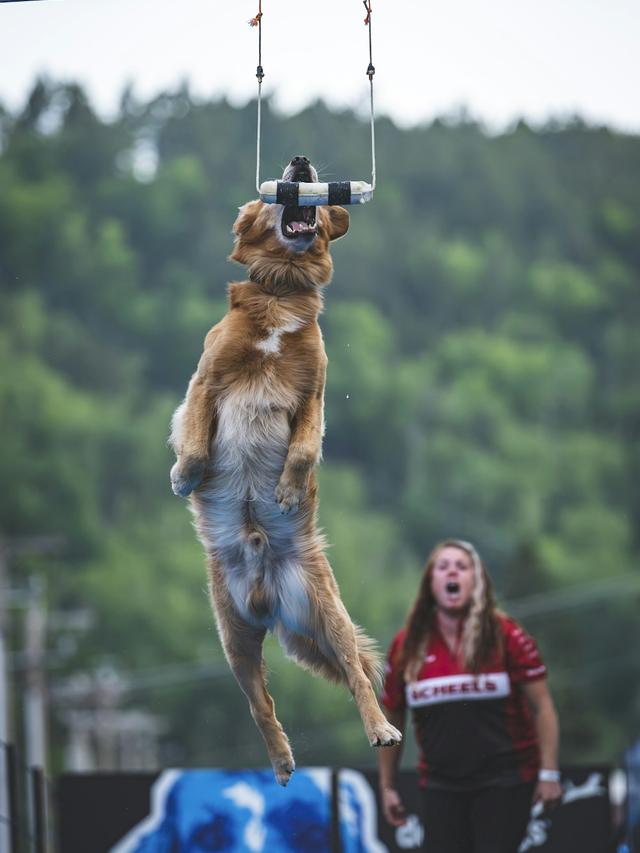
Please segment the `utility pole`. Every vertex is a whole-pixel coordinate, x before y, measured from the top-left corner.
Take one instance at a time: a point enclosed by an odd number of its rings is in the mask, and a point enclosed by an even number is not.
[[[42,536],[31,536],[6,538],[0,535],[0,818],[0,853],[10,853],[8,817],[9,808],[8,797],[9,782],[6,745],[10,742],[10,711],[7,651],[7,619],[9,606],[26,600],[22,592],[9,589],[9,558],[18,555],[45,555],[59,550],[65,541],[60,537]],[[27,661],[32,660],[36,673],[27,685],[27,697],[25,705],[25,716],[26,752],[29,764],[33,762],[44,771],[46,756],[43,697],[44,693],[43,659],[44,651],[44,615],[42,587],[38,587],[39,594],[26,597],[28,611],[27,618],[27,633],[32,639],[27,644]]]
[[[9,742],[9,711],[7,657],[7,649],[5,636],[7,615],[6,601],[9,591],[8,587],[7,554],[4,540],[0,539],[0,814],[2,818],[8,819],[9,813],[8,791],[9,787],[9,772],[7,750],[7,746]],[[9,853],[9,827],[6,820],[1,820],[0,825],[0,853]]]
[[[22,710],[24,722],[25,758],[31,780],[39,777],[41,785],[35,783],[30,787],[28,799],[29,825],[37,838],[36,828],[40,828],[40,841],[36,841],[36,850],[45,850],[37,845],[41,842],[44,846],[44,825],[40,821],[42,808],[46,809],[46,791],[45,770],[47,763],[47,747],[45,701],[45,675],[44,671],[46,648],[46,620],[44,604],[44,583],[38,578],[30,576],[27,591],[27,608],[24,621],[25,643],[25,680]]]
[[[40,579],[32,577],[29,582],[25,620],[25,654],[26,662],[24,704],[25,754],[27,767],[46,768],[46,731],[44,658],[46,653],[46,619],[44,603],[44,584]]]

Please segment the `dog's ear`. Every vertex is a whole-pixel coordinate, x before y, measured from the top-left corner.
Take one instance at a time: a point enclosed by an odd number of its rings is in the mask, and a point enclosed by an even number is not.
[[[349,213],[345,208],[338,206],[328,206],[330,226],[329,231],[330,240],[335,240],[341,238],[347,233],[349,226]]]
[[[264,203],[259,200],[254,200],[242,205],[239,209],[239,213],[233,226],[233,233],[237,236],[245,236],[249,231],[254,223]]]
[[[252,240],[251,232],[255,225],[263,204],[260,200],[255,200],[245,204],[239,208],[239,213],[235,221],[232,229],[235,236],[234,249],[228,258],[242,264],[246,262],[244,250]]]

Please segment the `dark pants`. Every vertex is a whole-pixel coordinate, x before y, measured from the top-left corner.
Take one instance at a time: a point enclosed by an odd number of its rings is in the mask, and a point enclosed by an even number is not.
[[[532,803],[533,784],[521,784],[509,787],[494,787],[460,792],[426,788],[424,792],[425,853],[516,853],[525,833]]]

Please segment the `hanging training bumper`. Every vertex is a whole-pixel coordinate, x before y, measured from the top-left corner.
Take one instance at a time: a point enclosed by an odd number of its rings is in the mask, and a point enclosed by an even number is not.
[[[279,180],[260,182],[261,120],[262,86],[264,71],[262,64],[262,0],[259,0],[259,9],[257,14],[249,23],[258,28],[258,61],[256,75],[258,82],[256,151],[256,188],[262,201],[266,203],[277,203],[289,206],[344,205],[363,204],[371,200],[376,186],[375,129],[373,89],[373,80],[375,69],[372,59],[371,17],[372,13],[371,0],[362,0],[367,13],[364,23],[368,26],[369,46],[369,63],[366,73],[369,79],[370,97],[370,122],[372,173],[371,183],[363,181],[344,181],[324,183],[290,182]]]
[[[263,182],[259,188],[260,199],[266,203],[293,206],[343,205],[364,204],[373,198],[373,186],[365,181],[344,181],[324,183],[298,182],[291,182],[279,180]]]

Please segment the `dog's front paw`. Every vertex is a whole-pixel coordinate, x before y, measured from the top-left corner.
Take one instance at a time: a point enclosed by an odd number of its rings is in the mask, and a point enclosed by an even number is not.
[[[275,497],[276,501],[279,505],[282,514],[287,514],[297,509],[304,495],[305,490],[304,486],[299,485],[283,474],[275,490]]]
[[[400,743],[402,739],[402,734],[398,729],[391,725],[388,721],[385,720],[373,726],[366,732],[371,746],[377,747],[390,746],[394,746]]]
[[[206,465],[205,460],[191,458],[177,461],[171,469],[170,476],[172,489],[175,495],[185,497],[189,495],[201,482],[203,477]]]

